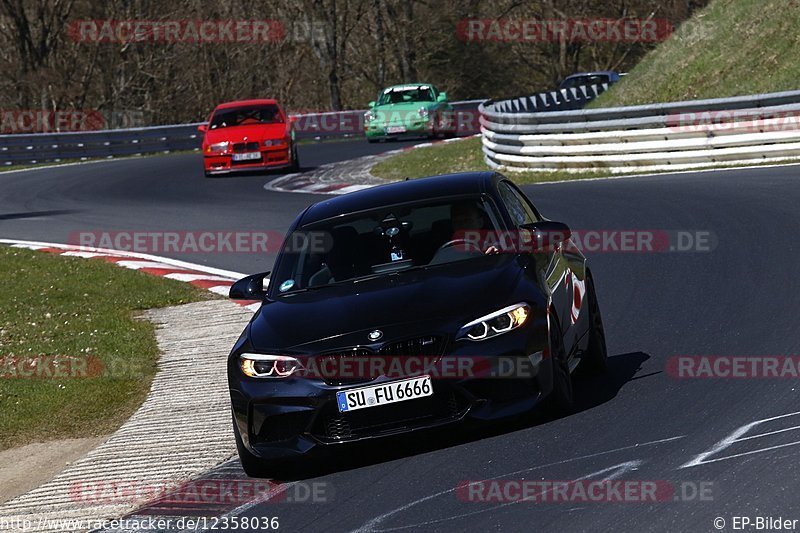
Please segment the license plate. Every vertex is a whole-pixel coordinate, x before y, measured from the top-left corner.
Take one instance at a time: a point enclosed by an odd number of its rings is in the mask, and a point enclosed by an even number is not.
[[[247,152],[245,153],[235,153],[232,157],[233,161],[257,160],[261,159],[261,152]]]
[[[386,127],[386,133],[389,134],[393,134],[404,133],[406,132],[406,128],[402,126],[394,126],[390,127]]]
[[[426,375],[413,378],[366,387],[337,392],[337,404],[340,412],[347,412],[365,408],[372,407],[425,397],[433,394],[431,376]]]

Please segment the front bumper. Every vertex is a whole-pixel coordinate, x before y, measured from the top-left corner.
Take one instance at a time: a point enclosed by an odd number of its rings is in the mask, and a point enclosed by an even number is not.
[[[421,118],[418,120],[408,121],[401,123],[387,123],[379,121],[368,122],[365,126],[365,136],[369,139],[396,138],[403,137],[419,136],[423,135],[425,136],[433,134],[434,130],[433,120],[426,118]],[[389,128],[403,128],[405,131],[397,132],[389,132]]]
[[[488,421],[522,414],[532,409],[552,388],[552,373],[551,358],[542,356],[544,346],[527,344],[532,351],[522,350],[512,342],[517,332],[512,332],[496,356],[486,357],[481,355],[483,343],[466,343],[442,356],[440,363],[464,357],[480,357],[483,362],[497,361],[480,372],[464,377],[433,377],[433,396],[344,413],[338,412],[336,392],[400,379],[381,376],[371,381],[348,385],[332,385],[321,379],[294,377],[278,380],[245,378],[239,370],[236,357],[230,358],[228,370],[233,413],[242,442],[253,455],[267,459],[295,458],[313,450],[325,450],[339,445],[427,429],[458,422],[467,419]],[[517,361],[526,368],[523,376],[509,371],[507,363],[510,359]]]
[[[269,169],[277,169],[290,167],[293,164],[291,148],[281,147],[282,148],[272,149],[267,148],[260,150],[261,155],[261,159],[250,161],[233,161],[233,157],[231,153],[221,154],[204,154],[204,166],[206,173],[211,175],[232,173],[236,172]]]

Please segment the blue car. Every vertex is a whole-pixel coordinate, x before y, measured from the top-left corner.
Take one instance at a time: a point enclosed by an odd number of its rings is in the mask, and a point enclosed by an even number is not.
[[[564,79],[559,86],[559,90],[577,87],[595,85],[607,84],[610,86],[619,81],[624,74],[622,74],[612,71],[598,71],[594,72],[584,72],[572,74]]]

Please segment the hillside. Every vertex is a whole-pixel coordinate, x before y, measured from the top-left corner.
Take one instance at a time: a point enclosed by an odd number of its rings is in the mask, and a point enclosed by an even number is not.
[[[648,53],[638,65],[619,83],[595,101],[590,107],[603,107],[743,95],[800,89],[800,32],[800,0],[714,0],[681,25],[670,39]]]

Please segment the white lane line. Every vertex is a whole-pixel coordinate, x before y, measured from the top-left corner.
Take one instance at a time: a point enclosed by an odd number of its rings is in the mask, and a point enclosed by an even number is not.
[[[760,434],[740,438],[739,441],[743,441],[772,435],[784,432],[789,431],[800,429],[800,426],[792,426],[792,427],[776,430]]]
[[[163,263],[184,269],[199,272],[203,272],[224,277],[233,280],[237,280],[246,276],[246,274],[168,258],[137,252],[131,252],[101,248],[82,246],[67,245],[65,244],[2,238],[0,244],[7,244],[18,247],[27,247],[32,249],[51,248],[49,247],[60,248],[69,251],[77,251],[96,252],[113,256],[132,258]]]
[[[118,157],[110,159],[99,159],[65,163],[51,164],[38,166],[34,166],[10,170],[5,170],[0,173],[0,177],[6,174],[11,174],[23,172],[30,172],[68,167],[80,165],[103,163],[114,161],[133,159],[137,157],[141,157],[139,154],[134,156],[122,157]]]
[[[713,459],[703,460],[702,462],[694,464],[690,464],[679,467],[684,469],[685,467],[711,463],[735,458],[769,451],[786,447],[795,446],[800,445],[800,441],[793,441],[795,442],[786,443],[758,449],[722,457]]]
[[[214,281],[231,281],[230,278],[220,276],[206,275],[200,274],[178,273],[171,273],[163,276],[163,277],[179,281],[187,282],[203,280]]]
[[[336,194],[344,194],[373,187],[378,185],[350,185],[332,192]]]
[[[130,260],[122,260],[116,262],[117,265],[126,268],[134,270],[138,270],[146,268],[159,269],[174,269],[174,266],[166,263],[156,262],[152,261]]]
[[[800,444],[800,441],[793,442],[759,449],[714,459],[706,459],[711,456],[715,455],[728,448],[739,441],[768,435],[771,433],[766,433],[745,438],[741,437],[755,427],[761,424],[789,417],[800,415],[800,412],[793,412],[751,422],[740,427],[718,442],[707,451],[697,455],[691,460],[678,467],[681,469],[724,460],[768,451],[776,449]],[[787,428],[786,431],[796,428]]]
[[[302,188],[296,190],[314,191],[331,187],[331,186],[335,186],[337,184],[327,183],[315,183]]]
[[[84,258],[110,257],[117,257],[102,253],[94,252],[70,251],[65,251],[60,255],[66,256]]]
[[[47,248],[49,246],[42,245],[20,244],[14,244],[10,247],[17,248],[36,250]]]
[[[353,532],[356,533],[372,533],[380,531],[391,531],[403,529],[416,528],[424,524],[416,524],[384,529],[376,529],[380,524],[390,517],[407,510],[419,504],[456,491],[459,487],[455,487],[432,494],[411,502],[379,516],[369,521]],[[619,452],[678,440],[687,437],[682,435],[618,448],[545,464],[495,476],[497,478],[506,477],[535,470]],[[428,524],[440,521],[449,520],[453,518],[460,518],[467,515],[459,515],[423,523]],[[495,509],[491,508],[468,513],[473,514]]]

